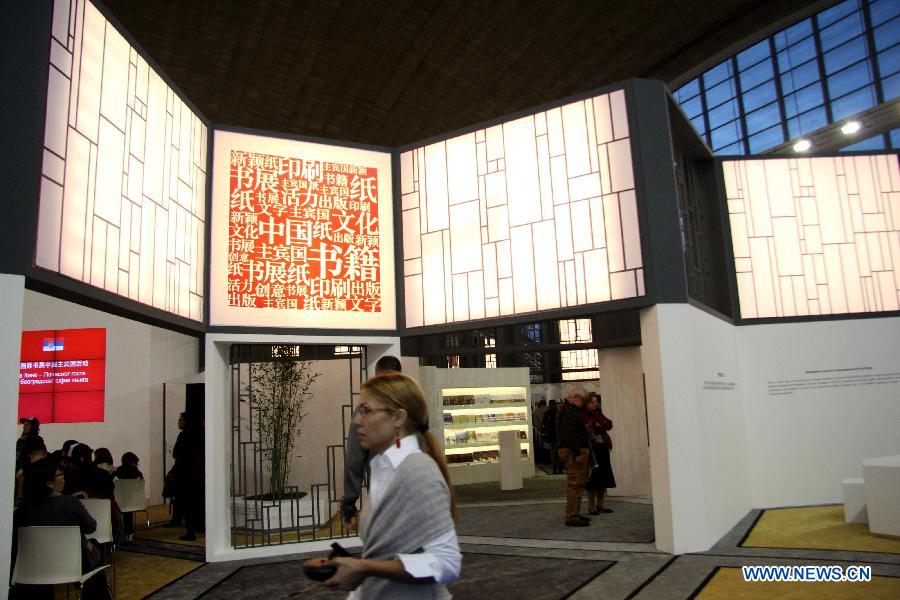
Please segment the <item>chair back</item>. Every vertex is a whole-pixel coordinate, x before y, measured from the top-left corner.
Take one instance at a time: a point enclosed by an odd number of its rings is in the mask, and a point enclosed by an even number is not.
[[[121,512],[133,512],[146,510],[145,479],[114,479],[115,490],[114,492],[117,503]]]
[[[78,526],[34,526],[18,528],[18,543],[12,579],[12,584],[35,585],[52,585],[79,581],[82,576],[81,570],[82,562],[81,534]]]
[[[94,539],[99,543],[104,544],[113,542],[113,536],[111,510],[111,501],[108,499],[86,498],[81,500],[87,511],[96,522],[96,530],[86,537]]]

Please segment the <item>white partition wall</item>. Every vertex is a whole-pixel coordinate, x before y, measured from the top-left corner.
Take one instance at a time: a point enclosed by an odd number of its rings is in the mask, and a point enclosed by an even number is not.
[[[406,327],[416,327],[519,314],[641,296],[645,294],[637,205],[625,91],[618,90],[403,152],[400,161]]]
[[[642,362],[646,373],[652,489],[658,548],[677,553],[706,550],[752,508],[841,503],[841,480],[861,476],[863,459],[900,453],[896,424],[900,421],[900,365],[900,318],[773,324],[736,327],[689,305],[658,305],[642,313]]]

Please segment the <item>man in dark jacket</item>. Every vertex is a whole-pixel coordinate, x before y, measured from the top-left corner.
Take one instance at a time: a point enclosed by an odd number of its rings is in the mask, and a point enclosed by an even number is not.
[[[358,522],[357,512],[358,514],[357,502],[361,494],[364,479],[367,469],[369,454],[360,444],[355,423],[351,422],[345,447],[344,464],[344,494],[341,500],[341,510],[344,526],[348,529],[355,529]],[[395,356],[387,355],[380,358],[375,365],[375,375],[390,371],[401,372],[402,367],[399,359]]]
[[[589,525],[590,519],[579,514],[586,479],[589,451],[589,436],[586,428],[580,417],[580,410],[587,393],[581,385],[569,384],[564,387],[565,400],[558,409],[556,421],[557,429],[557,442],[560,463],[565,470],[567,483],[565,525],[570,526],[581,527]]]

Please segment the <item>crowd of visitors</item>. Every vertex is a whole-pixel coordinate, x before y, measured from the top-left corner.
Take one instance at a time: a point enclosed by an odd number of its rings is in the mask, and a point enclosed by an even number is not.
[[[97,523],[78,499],[85,498],[110,499],[113,537],[115,544],[130,544],[133,528],[132,513],[122,515],[115,501],[115,479],[143,479],[137,455],[131,452],[124,453],[118,468],[113,463],[113,456],[108,448],[92,449],[89,445],[73,440],[67,440],[60,449],[49,452],[40,433],[40,422],[36,417],[21,419],[23,430],[16,444],[16,475],[13,549],[16,549],[16,535],[19,527],[38,526],[78,526],[84,535],[82,546],[82,572],[89,572],[101,564],[102,556],[96,544],[89,536],[97,530]],[[84,585],[82,598],[110,598],[105,577],[102,573],[88,580]],[[16,598],[53,598],[52,586],[16,586]]]
[[[553,474],[566,473],[566,502],[565,526],[584,527],[590,525],[590,517],[580,514],[582,496],[587,495],[589,516],[613,512],[606,504],[606,493],[608,489],[617,487],[611,464],[612,441],[609,432],[614,424],[602,411],[601,396],[595,392],[588,392],[581,384],[567,384],[563,390],[564,398],[561,402],[541,400],[533,413],[534,425],[540,441],[538,459],[550,463]]]

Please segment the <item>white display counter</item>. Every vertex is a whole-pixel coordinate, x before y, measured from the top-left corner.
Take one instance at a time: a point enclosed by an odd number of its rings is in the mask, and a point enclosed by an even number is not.
[[[900,537],[900,483],[900,454],[863,460],[863,469],[869,528],[872,534],[894,537]]]

